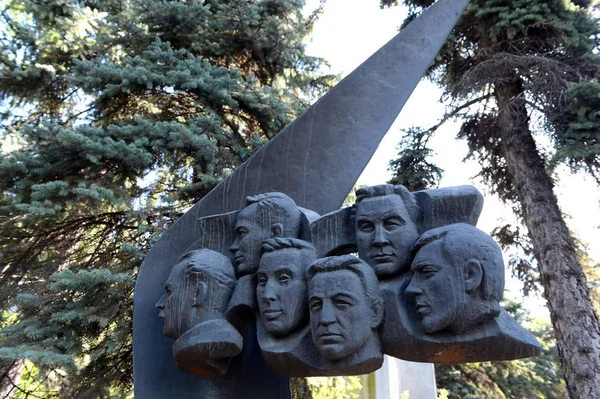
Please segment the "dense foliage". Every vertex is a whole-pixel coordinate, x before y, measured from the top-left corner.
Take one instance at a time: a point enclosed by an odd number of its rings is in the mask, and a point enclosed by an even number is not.
[[[518,201],[511,176],[507,174],[505,160],[500,152],[495,130],[499,129],[499,109],[496,97],[498,87],[519,77],[523,96],[528,108],[528,121],[534,133],[546,134],[554,145],[552,154],[545,154],[550,167],[565,162],[575,170],[584,169],[597,179],[600,175],[600,157],[597,95],[600,91],[600,58],[595,54],[600,38],[600,27],[587,10],[578,7],[566,0],[536,1],[477,0],[470,2],[456,29],[429,70],[429,77],[444,87],[444,99],[449,103],[448,113],[441,122],[459,116],[463,122],[459,137],[466,139],[470,149],[470,156],[479,160],[482,168],[479,174],[494,192],[507,201]],[[403,144],[401,154],[406,150],[422,149],[411,156],[413,163],[404,160],[403,168],[394,168],[396,179],[408,178],[416,173],[428,182],[437,174],[423,163],[427,139],[442,123],[428,129],[410,129]],[[412,20],[422,8],[431,5],[433,0],[403,1],[412,11],[407,21]],[[399,2],[382,0],[382,5],[391,5]]]
[[[0,157],[0,300],[4,305],[0,341],[1,393],[25,396],[30,389],[39,397],[120,397],[131,389],[131,312],[133,285],[141,260],[154,241],[189,207],[296,116],[298,111],[329,85],[331,77],[319,74],[320,60],[305,55],[303,42],[316,15],[302,15],[303,0],[78,1],[74,0],[3,0],[0,18],[0,122],[3,147]]]

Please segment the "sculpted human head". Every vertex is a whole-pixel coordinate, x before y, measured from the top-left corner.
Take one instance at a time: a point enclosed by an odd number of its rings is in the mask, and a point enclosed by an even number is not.
[[[265,241],[262,246],[262,255],[257,273],[257,299],[260,315],[260,321],[271,334],[278,337],[285,336],[302,326],[306,325],[308,320],[307,288],[305,272],[307,268],[316,258],[315,251],[309,243],[298,239],[288,238],[273,238]]]
[[[313,339],[321,355],[328,361],[340,361],[352,355],[360,356],[361,350],[366,347],[369,341],[377,338],[376,330],[382,322],[383,314],[383,303],[377,277],[370,266],[353,255],[321,258],[314,262],[307,270],[310,321]]]
[[[165,293],[155,305],[159,310],[159,315],[164,325],[163,332],[166,336],[176,339],[189,329],[204,321],[223,317],[236,282],[235,271],[231,262],[227,257],[215,251],[204,249],[187,251],[173,268],[165,285]]]
[[[499,301],[503,298],[504,284],[504,267],[501,250],[496,242],[488,235],[468,224],[453,224],[424,232],[415,245],[415,256],[411,265],[413,275],[405,293],[414,296],[417,311],[420,316],[423,330],[427,333],[448,330],[454,333],[460,333],[468,330],[497,316],[500,310]]]
[[[356,239],[359,256],[372,267],[379,278],[383,279],[397,275],[409,267],[411,250],[418,236],[417,222],[420,212],[413,194],[408,191],[404,186],[395,186],[387,184],[362,188],[356,191],[355,225],[356,231]]]
[[[238,266],[238,276],[255,273],[259,265],[261,244],[267,239],[275,237],[299,237],[301,221],[301,213],[293,200],[285,194],[276,193],[268,193],[247,197],[245,206],[238,215],[235,226],[235,240],[230,249]]]

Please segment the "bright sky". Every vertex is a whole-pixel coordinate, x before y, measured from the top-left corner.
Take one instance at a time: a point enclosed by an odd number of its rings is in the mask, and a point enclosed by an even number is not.
[[[308,44],[308,53],[325,58],[330,64],[332,73],[341,73],[344,77],[395,35],[406,14],[406,10],[402,7],[380,10],[378,0],[327,0],[324,13],[316,24],[311,40]],[[511,211],[500,203],[498,199],[486,192],[486,187],[480,182],[472,178],[480,168],[475,161],[462,162],[467,153],[466,143],[455,139],[459,124],[447,123],[430,143],[436,154],[431,161],[445,170],[440,186],[450,186],[468,184],[476,186],[485,196],[485,205],[478,224],[479,228],[489,233],[501,220],[514,221]],[[357,183],[363,185],[383,184],[392,176],[387,169],[389,161],[398,155],[395,147],[401,137],[401,129],[412,126],[432,126],[443,115],[444,107],[438,102],[442,91],[430,82],[422,81],[385,137]],[[591,256],[600,260],[600,245],[595,245],[598,241],[600,225],[600,191],[592,179],[580,175],[575,177],[564,168],[560,171],[555,192],[571,229],[590,245]],[[319,0],[307,0],[307,8],[312,9],[318,4]],[[514,281],[508,286],[519,284]]]

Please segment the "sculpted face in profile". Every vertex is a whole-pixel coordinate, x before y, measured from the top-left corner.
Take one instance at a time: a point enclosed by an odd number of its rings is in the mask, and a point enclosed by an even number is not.
[[[382,321],[383,313],[382,301],[377,278],[371,267],[352,255],[322,258],[313,263],[307,270],[310,319],[313,338],[318,350],[326,360],[335,362],[351,357],[358,363],[366,356],[372,356],[380,349],[376,330]]]
[[[427,333],[447,330],[457,334],[470,330],[496,317],[501,312],[498,302],[502,299],[504,288],[504,267],[501,251],[496,242],[488,235],[468,224],[454,224],[426,231],[419,239],[415,245],[416,254],[411,266],[413,275],[405,293],[414,296],[417,310],[422,320],[422,328]]]
[[[235,229],[235,240],[230,249],[238,265],[238,276],[255,273],[259,265],[261,244],[267,239],[274,237],[298,237],[301,223],[301,213],[293,200],[285,194],[279,193],[266,193],[246,198],[246,207],[238,214]]]
[[[155,305],[159,310],[159,316],[164,324],[163,333],[167,336],[176,339],[191,328],[205,321],[222,317],[236,282],[235,272],[230,260],[220,253],[205,249],[187,251],[173,268],[165,285],[166,292]]]
[[[257,273],[257,287],[256,291],[261,323],[263,324],[268,332],[277,337],[285,336],[302,326],[306,325],[308,318],[307,291],[305,272],[307,268],[315,259],[315,251],[309,243],[298,239],[284,238],[274,238],[266,241],[262,246],[262,255]]]
[[[402,186],[380,185],[359,189],[356,193],[357,197],[355,218],[356,222],[356,239],[359,256],[372,267],[379,278],[388,278],[399,274],[409,266],[411,249],[418,236],[418,232],[415,223],[419,214],[419,210],[413,195]]]

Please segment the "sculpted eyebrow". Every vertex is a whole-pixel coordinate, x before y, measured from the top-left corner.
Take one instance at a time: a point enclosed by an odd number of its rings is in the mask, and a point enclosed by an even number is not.
[[[337,298],[343,297],[344,298],[348,298],[354,301],[358,301],[358,298],[351,294],[352,293],[344,292],[337,292],[333,294],[332,297]]]
[[[432,267],[438,269],[430,262],[419,262],[421,263],[411,265],[411,271],[415,272],[420,270],[426,267]]]
[[[382,217],[385,218],[390,218],[394,217],[399,219],[403,221],[405,221],[405,220],[402,216],[395,212],[389,212]]]

